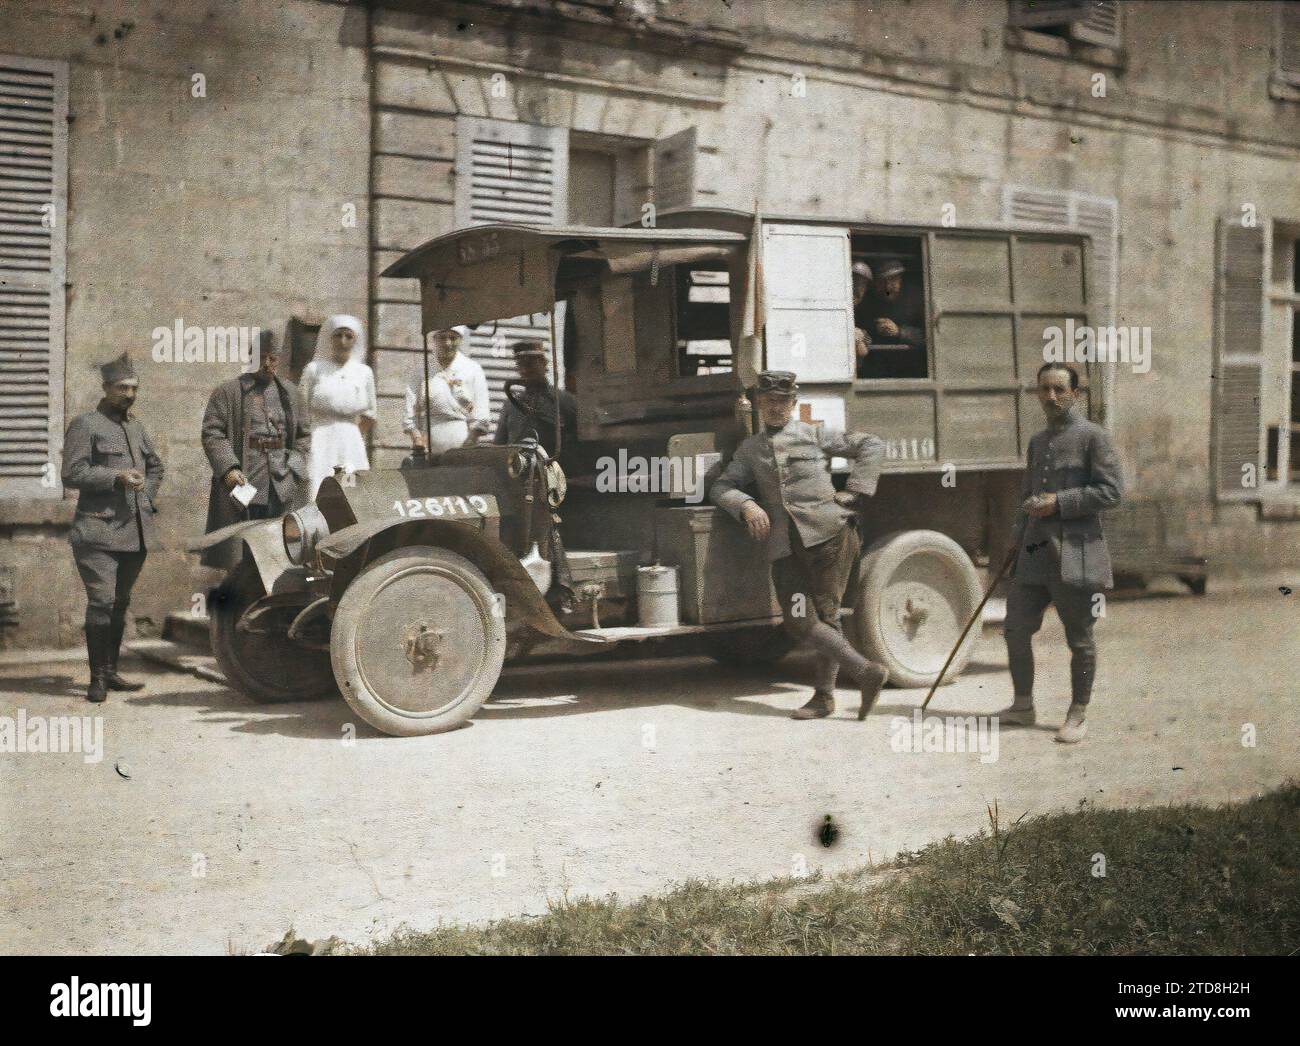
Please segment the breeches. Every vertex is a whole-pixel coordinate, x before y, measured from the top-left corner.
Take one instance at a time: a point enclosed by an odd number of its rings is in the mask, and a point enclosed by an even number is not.
[[[1047,605],[1054,604],[1063,626],[1071,653],[1072,701],[1086,705],[1090,699],[1096,666],[1096,650],[1092,632],[1095,621],[1093,610],[1095,590],[1066,585],[1058,581],[1042,584],[1014,581],[1009,590],[1004,632],[1015,695],[1022,697],[1032,696],[1034,681],[1034,662],[1031,638],[1040,630]]]
[[[144,550],[132,552],[114,552],[74,545],[75,561],[87,594],[86,620],[90,624],[107,626],[116,618],[123,621],[130,601],[131,592],[143,566],[147,554]]]

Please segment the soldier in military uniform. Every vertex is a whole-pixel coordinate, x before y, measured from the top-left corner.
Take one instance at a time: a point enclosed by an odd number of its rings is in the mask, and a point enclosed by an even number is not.
[[[1087,734],[1085,718],[1095,674],[1096,654],[1093,633],[1096,594],[1113,585],[1111,564],[1099,513],[1117,505],[1121,498],[1120,464],[1107,431],[1075,413],[1079,377],[1074,369],[1064,364],[1047,363],[1038,371],[1038,396],[1049,425],[1030,439],[1022,496],[1024,500],[1014,528],[1017,558],[1008,598],[1004,632],[1014,689],[1013,705],[999,714],[1003,722],[1031,725],[1037,720],[1033,702],[1034,666],[1031,637],[1039,631],[1047,605],[1055,604],[1071,653],[1072,703],[1056,740],[1075,744]]]
[[[886,668],[860,655],[842,634],[839,619],[843,595],[861,547],[852,509],[859,496],[875,494],[884,443],[873,435],[826,433],[818,426],[791,418],[797,395],[796,374],[786,371],[761,372],[754,394],[763,429],[745,439],[709,491],[711,500],[745,525],[753,539],[765,542],[787,632],[818,651],[818,665],[814,695],[791,716],[802,720],[829,716],[835,709],[834,688],[842,667],[860,686],[859,721],[867,716],[889,675]],[[853,468],[845,492],[835,492],[829,465],[832,456],[853,459]],[[753,483],[758,491],[757,500],[742,489]]]
[[[508,400],[501,407],[494,439],[496,445],[518,444],[524,437],[535,431],[542,446],[553,456],[556,452],[556,390],[549,380],[547,354],[542,342],[534,340],[519,340],[512,344],[516,368],[524,387],[517,395],[532,411],[531,418]],[[575,397],[566,390],[559,390],[558,397],[564,443],[577,431],[577,407]]]
[[[259,345],[259,368],[220,384],[212,393],[203,417],[201,441],[213,471],[206,531],[210,532],[244,519],[274,518],[302,506],[309,488],[310,425],[296,386],[274,373],[281,354],[267,336]],[[220,545],[203,553],[202,565],[227,569],[234,565],[229,548]],[[246,509],[230,492],[246,482],[257,490]]]
[[[137,396],[139,382],[127,355],[101,366],[104,396],[95,410],[74,418],[64,439],[62,480],[65,487],[79,491],[76,514],[70,535],[75,561],[87,594],[85,628],[90,677],[87,700],[105,702],[108,690],[137,692],[144,685],[119,676],[117,667],[131,593],[149,550],[158,547],[155,523],[155,497],[165,469],[144,427],[130,412]]]

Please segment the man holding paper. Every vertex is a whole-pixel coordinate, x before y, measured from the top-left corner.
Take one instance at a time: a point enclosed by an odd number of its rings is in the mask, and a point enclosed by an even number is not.
[[[300,507],[308,490],[310,426],[296,386],[275,374],[280,355],[270,339],[270,332],[264,332],[259,346],[258,369],[218,385],[209,399],[202,426],[202,444],[213,471],[206,531],[213,531],[245,519],[274,518]],[[202,565],[230,569],[232,550],[217,546],[202,553]]]

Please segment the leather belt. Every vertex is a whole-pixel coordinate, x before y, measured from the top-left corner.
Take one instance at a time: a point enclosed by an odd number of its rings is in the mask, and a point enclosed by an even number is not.
[[[249,436],[247,439],[249,448],[264,451],[274,449],[281,449],[285,443],[281,437],[265,437]]]

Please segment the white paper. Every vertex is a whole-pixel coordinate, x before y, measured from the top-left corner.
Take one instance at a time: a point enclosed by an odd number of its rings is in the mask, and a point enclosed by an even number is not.
[[[257,494],[257,488],[251,484],[246,482],[231,489],[230,495],[244,507],[248,506]]]

